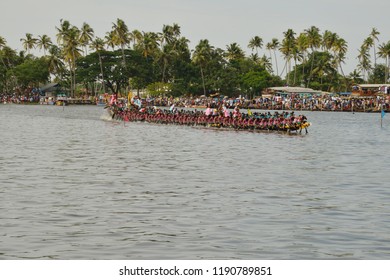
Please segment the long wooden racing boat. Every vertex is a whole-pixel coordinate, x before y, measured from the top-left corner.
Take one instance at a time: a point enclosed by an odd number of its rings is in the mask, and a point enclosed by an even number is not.
[[[281,113],[275,112],[271,114],[270,112],[264,113],[241,114],[225,116],[221,114],[215,115],[207,115],[203,112],[199,111],[185,110],[168,110],[160,109],[155,107],[139,109],[135,107],[129,108],[117,106],[107,106],[106,109],[111,119],[127,122],[144,122],[162,124],[170,124],[191,126],[201,128],[210,128],[223,130],[258,131],[273,131],[301,133],[303,130],[308,134],[308,128],[311,124],[309,123],[304,115],[295,116],[294,112],[285,112]]]

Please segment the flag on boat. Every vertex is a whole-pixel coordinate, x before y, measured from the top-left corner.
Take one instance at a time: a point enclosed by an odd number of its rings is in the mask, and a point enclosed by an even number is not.
[[[128,96],[128,103],[130,106],[131,102],[133,95],[131,91],[129,91]]]
[[[386,113],[382,108],[381,113],[381,118],[383,119],[386,114]]]
[[[252,112],[248,107],[247,112],[249,116],[251,116],[254,114]]]

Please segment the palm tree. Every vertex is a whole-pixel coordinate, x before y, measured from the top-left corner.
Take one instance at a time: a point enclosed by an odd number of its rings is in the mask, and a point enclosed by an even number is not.
[[[107,47],[109,47],[114,51],[116,45],[115,40],[115,35],[113,31],[109,31],[111,32],[107,32],[105,38],[105,45],[106,43]]]
[[[308,39],[306,33],[300,33],[298,37],[296,39],[296,45],[297,51],[301,54],[302,58],[302,82],[303,84],[305,70],[305,66],[307,57],[308,41]]]
[[[168,25],[163,25],[163,29],[161,35],[161,46],[168,45],[166,44],[171,44],[173,41],[174,36],[173,34],[173,30],[172,26]]]
[[[15,58],[17,55],[16,51],[10,48],[10,47],[6,45],[1,48],[2,59],[6,59],[7,64],[5,66],[5,61],[3,60],[5,67],[11,68],[12,67],[14,63],[13,58]]]
[[[0,55],[2,62],[5,67],[6,68],[7,68],[3,59],[3,55],[2,57],[1,52],[2,51],[5,46],[6,48],[6,40],[2,37],[0,35]]]
[[[369,51],[368,51],[367,47],[363,44],[359,50],[359,54],[357,57],[359,61],[358,68],[363,71],[363,76],[364,80],[368,80],[366,78],[366,73],[368,73],[371,68],[370,57]]]
[[[162,83],[165,83],[165,78],[167,70],[167,67],[172,58],[174,54],[174,51],[170,48],[166,46],[165,45],[159,54],[158,59],[162,64]]]
[[[26,38],[23,38],[19,40],[23,43],[24,50],[25,49],[30,55],[30,50],[36,47],[37,39],[32,37],[34,36],[30,33],[26,33]]]
[[[297,46],[296,42],[295,40],[292,50],[292,57],[294,60],[294,68],[295,66],[294,76],[293,85],[296,85],[297,67],[297,61],[303,61],[303,53],[299,50]]]
[[[357,81],[361,82],[359,81],[362,80],[361,75],[361,73],[355,69],[354,71],[349,74],[348,78],[349,78],[355,82],[357,83]]]
[[[89,24],[84,22],[80,30],[80,34],[79,41],[82,46],[84,46],[84,54],[87,55],[87,47],[92,40],[94,36],[94,31],[90,26]]]
[[[138,30],[133,30],[133,31],[129,33],[129,37],[132,42],[133,40],[133,47],[135,47],[135,46],[140,44],[142,40],[143,37],[142,32],[141,32]]]
[[[105,93],[105,82],[104,78],[103,65],[101,55],[101,51],[104,51],[104,47],[105,43],[104,40],[98,37],[96,39],[91,42],[90,48],[95,51],[98,55],[99,59],[99,63],[101,72],[101,76],[103,88],[103,92]]]
[[[6,41],[1,35],[0,37],[0,50],[4,47],[6,46]]]
[[[48,50],[49,50],[48,61],[48,66],[49,72],[56,76],[57,77],[62,78],[62,75],[64,71],[64,64],[62,60],[62,56],[61,51],[56,45],[51,45]]]
[[[39,35],[37,41],[37,47],[41,50],[42,48],[44,52],[44,56],[46,56],[46,51],[52,44],[51,38],[46,35]]]
[[[270,51],[269,52],[269,58],[272,66],[273,66],[272,56],[272,51],[271,53],[272,49],[272,45],[269,41],[266,45],[266,50]],[[273,67],[272,67],[272,71],[270,72],[274,72],[273,69]]]
[[[57,33],[57,41],[59,44],[63,43],[64,40],[68,33],[71,27],[70,24],[71,23],[67,20],[60,19],[60,27],[56,27]]]
[[[277,76],[279,76],[278,67],[276,52],[276,50],[278,50],[280,45],[279,40],[277,38],[273,38],[270,43],[271,45],[271,47],[274,53],[275,63]]]
[[[141,49],[144,56],[144,57],[148,57],[153,55],[157,52],[159,45],[158,40],[159,42],[159,37],[157,33],[151,32],[143,32],[142,40],[139,46]]]
[[[81,51],[79,48],[80,44],[79,40],[80,36],[80,31],[77,27],[73,26],[66,20],[64,22],[61,18],[60,24],[61,23],[60,27],[56,28],[58,32],[57,35],[57,39],[60,44],[62,48],[62,52],[64,60],[67,61],[69,68],[70,72],[71,92],[71,96],[74,96],[76,81],[76,59],[81,56]]]
[[[282,44],[279,49],[282,53],[283,54],[286,61],[282,74],[284,71],[286,68],[287,84],[289,84],[289,76],[291,68],[291,64],[290,62],[293,55],[294,48],[296,48],[295,43],[295,33],[292,29],[288,29],[287,31],[282,34],[284,34],[284,38],[282,42]]]
[[[0,37],[0,54],[1,60],[6,70],[12,69],[16,64],[18,57],[17,52],[8,46],[6,45],[6,41],[4,38]],[[16,78],[13,72],[14,71],[9,71],[10,75],[11,76],[5,75],[4,86],[4,88],[6,92],[8,91],[16,85]]]
[[[123,63],[123,65],[126,65],[126,63],[124,51],[125,45],[129,44],[130,40],[129,31],[127,26],[123,20],[118,18],[115,24],[114,22],[112,28],[113,34],[113,38],[115,45],[120,46],[122,51]]]
[[[204,76],[204,69],[208,62],[210,61],[213,48],[209,43],[209,42],[206,38],[205,40],[201,40],[195,48],[192,59],[193,59],[194,64],[199,65],[201,73],[202,82],[204,95],[206,95],[205,81]]]
[[[265,68],[268,72],[272,73],[273,71],[272,66],[272,62],[271,64],[270,58],[266,57],[268,56],[263,55],[258,61],[259,65],[260,65]],[[255,55],[257,55],[256,53]]]
[[[163,64],[162,68],[163,68],[162,78],[162,82],[165,82],[165,76],[168,65],[168,64],[177,54],[177,46],[179,37],[181,33],[180,27],[176,22],[173,26],[168,25],[164,25],[163,28],[162,32],[160,36],[161,44],[161,50],[159,59],[162,63]]]
[[[309,85],[312,75],[313,67],[314,65],[315,55],[314,53],[316,49],[320,46],[321,42],[321,36],[319,32],[319,28],[318,28],[314,26],[309,27],[311,28],[305,30],[306,34],[308,38],[308,44],[309,48],[311,48],[312,59],[310,72],[309,74],[308,83]]]
[[[337,34],[330,31],[326,30],[322,36],[322,46],[324,50],[329,51],[333,47],[335,43],[338,38],[338,36]]]
[[[177,23],[173,23],[172,28],[172,32],[174,36],[174,37],[178,38],[176,37],[180,37],[181,33],[181,28]]]
[[[249,42],[248,47],[249,48],[252,50],[252,53],[255,48],[256,50],[256,54],[258,54],[258,49],[261,49],[263,45],[263,39],[261,37],[257,36],[253,37]]]
[[[347,81],[342,67],[342,63],[345,63],[345,59],[348,48],[347,42],[344,39],[337,36],[337,38],[333,45],[332,49],[334,53],[334,58],[336,66],[337,72],[338,74],[338,70],[340,67],[340,70],[343,76],[345,81]]]
[[[316,63],[316,67],[313,70],[313,74],[317,74],[320,78],[320,83],[322,87],[323,82],[323,78],[326,76],[333,75],[335,71],[330,59],[331,54],[327,53],[324,53],[324,55],[321,55]]]
[[[376,67],[376,60],[377,56],[376,51],[376,46],[375,41],[379,41],[378,36],[380,33],[376,28],[372,28],[372,30],[370,34],[370,38],[371,38],[374,44],[373,43],[374,51],[374,67]]]
[[[378,56],[382,58],[385,58],[386,62],[385,75],[385,81],[383,82],[387,83],[389,79],[390,61],[390,41],[386,42],[388,43],[382,43],[378,48]]]
[[[370,53],[371,47],[372,47],[374,46],[374,42],[372,38],[371,37],[367,37],[363,42],[362,46],[360,47],[364,49],[365,49],[368,55],[368,57],[370,57]],[[371,62],[372,61],[368,60],[370,64],[370,69],[372,69]]]
[[[237,43],[230,43],[232,44],[225,46],[227,47],[227,51],[226,55],[228,60],[231,61],[231,60],[240,59],[245,57],[245,55],[243,51]]]

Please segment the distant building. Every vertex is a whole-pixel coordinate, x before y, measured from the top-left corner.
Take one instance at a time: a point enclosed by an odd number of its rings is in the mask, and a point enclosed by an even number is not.
[[[374,96],[382,94],[390,94],[390,84],[357,84],[352,87],[352,96]]]
[[[314,96],[312,95],[318,96],[322,95],[323,92],[318,90],[314,90],[310,88],[296,87],[290,87],[284,86],[286,87],[271,87],[266,89],[263,93],[263,95],[268,95],[275,96],[273,95],[282,96],[289,96],[293,95],[308,96]]]
[[[42,96],[51,97],[57,96],[58,94],[62,94],[64,93],[59,83],[50,83],[40,88],[40,93]]]

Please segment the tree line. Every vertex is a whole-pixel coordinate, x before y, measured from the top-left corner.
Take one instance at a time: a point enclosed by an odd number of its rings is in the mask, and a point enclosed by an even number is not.
[[[282,85],[310,87],[319,90],[334,92],[348,91],[352,84],[365,82],[376,83],[387,83],[389,79],[390,55],[390,41],[383,43],[378,40],[379,31],[374,27],[359,49],[357,69],[347,75],[342,71],[348,49],[348,43],[336,33],[326,30],[322,34],[318,27],[312,26],[298,34],[294,30],[290,29],[283,33],[281,40],[274,38],[266,44],[260,36],[255,36],[249,40],[247,47],[252,50],[248,56],[239,44],[231,43],[224,49],[213,47],[207,39],[200,40],[192,51],[189,46],[190,41],[181,34],[181,27],[177,24],[163,25],[161,32],[130,31],[125,22],[118,18],[103,38],[95,36],[93,28],[86,22],[80,28],[71,24],[68,20],[61,20],[56,29],[56,38],[55,42],[47,35],[34,36],[28,32],[20,40],[24,50],[18,52],[7,45],[6,39],[0,36],[0,91],[9,93],[19,89],[39,86],[50,81],[58,82],[74,96],[85,90],[93,94],[105,92],[125,93],[129,90],[137,91],[146,90],[151,95],[169,95],[173,96],[192,95],[208,95],[216,93],[229,96],[245,95],[249,97],[260,94],[264,88]],[[40,49],[41,57],[31,54],[32,49]],[[278,57],[284,58],[283,67],[278,66]]]

